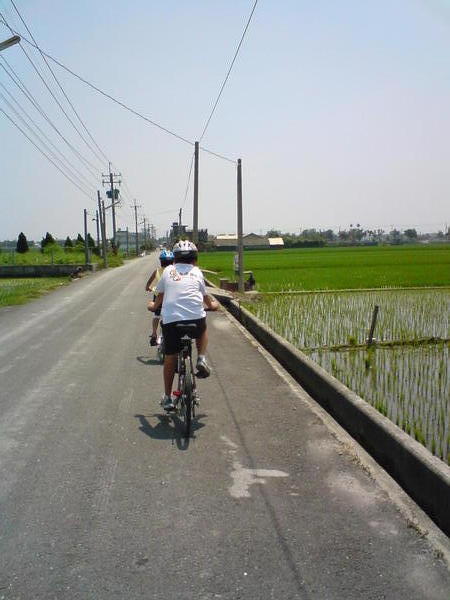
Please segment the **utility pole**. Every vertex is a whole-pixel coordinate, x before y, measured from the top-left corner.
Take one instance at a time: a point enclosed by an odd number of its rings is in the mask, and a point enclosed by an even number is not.
[[[238,275],[238,290],[240,293],[244,293],[244,275],[243,252],[243,224],[242,201],[242,168],[241,159],[238,159],[237,168],[237,224],[238,248],[237,246],[238,254],[238,264],[239,268]]]
[[[97,190],[98,204],[98,211],[100,223],[100,227],[102,240],[102,252],[105,269],[108,267],[107,257],[106,240],[106,231],[105,220],[104,205],[100,199],[100,192],[101,191]]]
[[[129,255],[129,230],[127,225],[126,232],[126,246],[127,258]]]
[[[179,228],[181,228],[182,222],[182,208],[180,208],[179,211]]]
[[[88,241],[87,220],[87,209],[84,209],[84,230],[85,250],[85,265],[87,265],[89,261],[89,252]]]
[[[194,193],[193,216],[193,240],[194,244],[198,244],[198,185],[199,163],[199,142],[197,141],[195,142],[194,163]]]
[[[100,241],[99,226],[99,213],[97,209],[96,212],[96,216],[94,220],[96,221],[96,226],[97,242],[97,246],[99,249],[100,245]]]
[[[143,219],[143,223],[144,239],[144,243],[145,249],[147,246],[147,235],[146,222],[146,218],[144,215]]]
[[[109,183],[110,187],[111,200],[112,214],[113,236],[113,243],[116,248],[116,223],[115,208],[116,204],[120,204],[118,199],[116,203],[114,184],[118,184],[121,185],[121,179],[117,179],[121,177],[121,173],[113,173],[111,169],[111,163],[109,163],[109,174],[106,175],[102,173],[102,186]]]
[[[134,200],[134,205],[131,207],[134,209],[135,215],[135,225],[136,245],[136,256],[140,255],[139,254],[139,250],[138,233],[138,226],[137,211],[138,205],[136,204],[136,200]]]

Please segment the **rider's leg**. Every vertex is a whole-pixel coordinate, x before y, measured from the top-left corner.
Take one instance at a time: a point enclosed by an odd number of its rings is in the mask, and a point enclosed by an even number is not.
[[[205,329],[199,338],[196,339],[196,344],[197,350],[199,355],[204,355],[206,351],[208,340],[207,330]]]
[[[154,317],[152,321],[152,336],[156,337],[157,336],[157,332],[160,319],[159,317]]]
[[[210,376],[211,370],[206,360],[205,354],[208,342],[208,337],[206,327],[200,336],[200,337],[196,339],[196,343],[198,354],[197,362],[196,364],[197,372],[196,376],[204,378]]]
[[[164,358],[163,374],[164,382],[165,394],[170,397],[172,392],[173,379],[174,379],[176,363],[177,361],[177,354],[173,354],[169,355],[166,354]]]

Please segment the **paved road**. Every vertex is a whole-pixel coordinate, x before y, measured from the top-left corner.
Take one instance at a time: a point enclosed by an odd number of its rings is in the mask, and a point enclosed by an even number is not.
[[[193,439],[185,443],[172,419],[162,416],[158,404],[161,392],[161,369],[147,344],[150,316],[145,310],[144,284],[156,257],[148,257],[114,270],[88,277],[30,304],[0,311],[0,600],[102,599],[189,599],[450,600],[450,576],[444,562],[392,502],[374,474],[354,454],[350,443],[310,400],[224,312],[209,315],[210,344],[208,355],[215,374],[200,382],[201,408]]]

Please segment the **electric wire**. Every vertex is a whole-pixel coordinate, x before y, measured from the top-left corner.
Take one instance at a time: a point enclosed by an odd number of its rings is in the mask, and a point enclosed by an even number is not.
[[[10,78],[35,108],[54,130],[71,150],[80,161],[80,155],[76,148],[75,148],[54,124],[28,89],[16,72],[4,57],[0,55],[3,62],[7,65],[8,69],[0,62],[0,65]],[[98,180],[98,172],[93,170],[81,161],[83,165],[96,180]]]
[[[89,145],[86,141],[83,135],[75,124],[71,118],[67,113],[64,108],[47,83],[33,60],[27,52],[20,41],[19,46],[32,66],[34,70],[40,79],[47,90],[55,101],[58,106],[72,126],[84,142]],[[93,169],[95,170],[98,168],[93,163],[84,157],[79,153],[79,158]],[[13,34],[15,33],[5,20],[1,12],[0,13],[1,18],[2,17],[3,21]],[[22,35],[21,38],[24,39]]]
[[[90,144],[87,144],[90,149],[97,158],[103,163],[103,158],[109,163],[109,159],[99,146],[72,103],[55,74],[49,63],[37,44],[36,40],[18,9],[14,1],[15,0],[10,0],[16,12],[36,46],[49,70],[61,91],[84,129],[98,150],[99,153],[94,150]]]
[[[187,181],[182,208],[183,209],[184,209],[187,199],[190,183],[192,171],[194,158],[194,154],[191,155],[189,171]]]
[[[65,161],[64,167],[75,172],[72,175],[89,187],[93,184],[80,172],[58,148],[29,114],[3,83],[0,80],[0,86],[9,97],[33,125],[61,158],[55,158],[60,162]],[[35,132],[34,135],[38,137]]]
[[[251,21],[258,2],[258,0],[255,0],[254,4],[240,40],[231,63],[214,104],[211,112],[207,120],[200,137],[199,142],[202,140],[213,116],[231,72],[243,42]]]
[[[37,49],[56,64],[76,78],[85,84],[131,113],[179,140],[192,146],[196,143],[184,137],[152,120],[141,113],[130,107],[123,102],[115,98],[88,81],[73,71],[58,60],[53,57],[22,35],[21,36],[22,40],[33,47]],[[230,158],[209,149],[200,145],[200,149],[209,154],[236,165],[236,160]],[[5,24],[4,18],[2,19]],[[18,33],[11,30],[14,33]]]
[[[67,170],[74,179],[78,180],[78,182],[83,188],[87,187],[88,191],[91,184],[86,180],[87,184],[77,175],[75,173],[71,172],[45,141],[39,136],[14,107],[4,95],[0,91],[0,96],[3,100],[13,112],[20,121],[27,129],[39,142],[43,146],[53,159],[59,163],[62,169]],[[1,83],[0,81],[0,86],[4,87]]]
[[[58,171],[76,187],[86,196],[91,200],[94,201],[92,197],[84,190],[63,171],[59,167],[43,150],[39,147],[5,111],[0,107],[0,112],[2,112],[6,117],[33,145],[33,146],[53,164]]]

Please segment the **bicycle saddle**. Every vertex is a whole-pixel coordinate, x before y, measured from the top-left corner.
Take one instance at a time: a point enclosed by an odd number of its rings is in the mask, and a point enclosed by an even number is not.
[[[186,324],[182,323],[177,323],[176,328],[180,330],[180,332],[187,335],[191,337],[191,336],[195,334],[198,325],[191,323]]]

